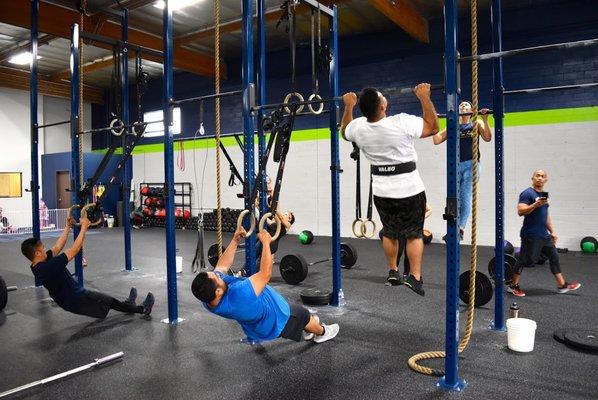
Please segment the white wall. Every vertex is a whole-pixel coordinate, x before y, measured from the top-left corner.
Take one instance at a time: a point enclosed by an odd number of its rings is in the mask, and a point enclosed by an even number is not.
[[[505,133],[505,237],[518,246],[522,219],[515,213],[519,193],[529,186],[532,171],[537,168],[546,169],[550,177],[545,190],[550,191],[551,213],[560,241],[559,246],[577,251],[581,237],[588,235],[598,236],[598,189],[594,184],[598,163],[596,137],[598,133],[598,122],[584,122],[550,125],[507,127]],[[298,220],[293,231],[308,229],[319,235],[331,235],[330,164],[329,138],[316,141],[292,141],[287,161],[280,200],[282,208],[293,210]],[[416,145],[419,157],[418,168],[425,183],[428,202],[433,206],[433,214],[426,222],[426,227],[434,232],[435,242],[445,234],[445,222],[442,218],[446,194],[446,145],[434,146],[431,139],[422,139]],[[478,243],[484,245],[494,245],[494,142],[488,143],[482,142],[482,170],[479,188],[478,223]],[[193,150],[186,150],[186,172],[175,170],[175,181],[180,182],[192,182],[195,189],[201,188],[203,166],[207,156],[207,165],[203,183],[204,191],[203,208],[215,208],[215,173],[214,148],[196,150],[197,180],[195,184],[193,161]],[[341,163],[344,171],[341,175],[341,236],[352,236],[351,226],[355,213],[355,162],[349,158],[352,147],[350,143],[341,141]],[[163,182],[163,153],[147,153],[134,156],[133,179],[136,184],[144,181]],[[235,196],[241,189],[240,185],[231,189],[227,185],[229,174],[228,164],[222,156],[222,169],[223,207],[242,208],[244,203]],[[365,217],[369,180],[369,165],[362,156],[362,212]],[[228,149],[238,168],[242,169],[241,150],[233,146]],[[272,164],[268,171],[271,176],[276,175],[276,165]],[[199,207],[199,195],[195,192],[194,201],[195,207]],[[379,218],[374,208],[374,218],[380,228]],[[465,242],[469,243],[469,224]]]
[[[71,152],[70,124],[48,127],[43,130],[44,135],[46,139],[44,151],[47,154],[66,152]],[[53,123],[70,119],[70,100],[62,98],[43,96],[43,121],[39,124],[46,124]],[[91,129],[91,103],[84,103],[84,111],[83,118],[84,124],[84,129]],[[91,135],[88,134],[83,136],[83,152],[91,152]]]
[[[0,198],[0,205],[5,211],[26,210],[31,210],[31,194],[24,190],[30,186],[31,175],[30,154],[30,117],[29,92],[5,88],[0,88],[0,140],[2,151],[2,157],[0,157],[0,172],[22,172],[22,178],[23,196],[19,198]],[[68,124],[40,130],[39,139],[40,195],[41,193],[41,155],[47,153],[70,152],[70,129]],[[39,96],[38,103],[38,124],[51,123],[70,119],[70,101],[66,99],[44,96]],[[84,127],[88,130],[91,126],[91,106],[88,102],[84,104]],[[84,135],[83,147],[85,152],[91,152],[91,135]]]
[[[30,121],[29,92],[4,88],[0,88],[0,140],[2,151],[0,159],[0,172],[22,172],[22,198],[0,198],[0,206],[6,211],[31,210],[31,194],[24,190],[30,186],[31,175],[30,154]],[[41,95],[38,100],[38,120],[42,121],[43,111],[43,104]],[[43,137],[40,136],[39,141],[40,158],[39,164],[41,173],[41,155],[43,151]],[[40,187],[41,185],[41,175],[40,176]]]

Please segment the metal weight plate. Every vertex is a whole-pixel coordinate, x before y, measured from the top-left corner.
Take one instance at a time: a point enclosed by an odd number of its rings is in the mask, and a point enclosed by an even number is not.
[[[8,295],[7,287],[5,282],[3,278],[0,275],[0,312],[2,312],[6,306],[7,305]]]
[[[290,254],[286,255],[281,259],[279,267],[281,276],[286,283],[293,285],[295,285],[301,282],[307,277],[308,271],[308,265],[305,259],[301,255],[297,254]]]
[[[504,266],[504,277],[505,283],[509,283],[512,279],[515,271],[515,266],[517,259],[513,256],[508,254],[504,254],[505,263]],[[495,269],[495,258],[493,257],[488,264],[488,272],[491,278],[495,277],[494,267]]]
[[[355,247],[349,243],[343,242],[341,245],[341,266],[344,268],[349,269],[354,266],[357,260],[357,251]]]
[[[326,305],[330,304],[331,300],[331,292],[326,290],[314,289],[306,289],[301,291],[300,295],[302,302],[306,305]]]
[[[484,274],[476,270],[474,307],[480,307],[488,303],[492,299],[493,293],[493,288],[491,280]],[[469,300],[469,285],[470,271],[465,271],[460,276],[460,280],[459,297],[466,305]]]
[[[219,258],[218,249],[218,244],[216,243],[212,245],[211,245],[208,250],[208,262],[209,262],[211,266],[216,267]],[[222,248],[222,254],[225,250],[224,245]]]
[[[594,352],[598,352],[598,330],[567,330],[564,335],[565,343],[569,345],[577,348]]]

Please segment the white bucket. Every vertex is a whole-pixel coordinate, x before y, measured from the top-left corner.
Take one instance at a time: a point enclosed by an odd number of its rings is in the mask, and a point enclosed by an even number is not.
[[[521,352],[529,352],[533,351],[535,338],[535,333],[537,325],[535,321],[524,318],[511,318],[506,321],[507,330],[508,348],[514,351]]]
[[[114,218],[112,217],[107,217],[106,220],[108,229],[109,228],[113,228],[114,226]]]
[[[183,269],[183,257],[181,256],[176,256],[176,273],[182,273]]]

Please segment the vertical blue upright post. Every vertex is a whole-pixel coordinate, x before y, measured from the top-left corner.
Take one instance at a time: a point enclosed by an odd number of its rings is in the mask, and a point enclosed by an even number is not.
[[[175,325],[179,322],[178,311],[176,273],[176,252],[174,206],[174,165],[173,142],[172,115],[173,87],[173,25],[171,1],[167,0],[163,11],[163,45],[164,49],[163,58],[163,99],[164,133],[164,189],[166,212],[165,228],[166,238],[167,289],[168,295],[168,319],[164,321]]]
[[[503,120],[504,116],[503,73],[502,58],[495,58],[493,62],[493,115],[495,123],[495,241],[495,259],[496,265],[504,265],[504,254],[503,250],[504,236],[504,139]],[[495,283],[495,313],[493,329],[502,331],[506,330],[504,311],[504,272],[502,268],[496,268]],[[492,52],[502,51],[502,37],[501,4],[500,0],[493,0],[491,5],[492,33]]]
[[[30,119],[31,123],[30,128],[31,154],[31,175],[30,186],[32,206],[32,233],[34,238],[40,238],[39,188],[38,146],[39,141],[38,122],[38,66],[37,62],[38,44],[39,0],[31,0],[31,29],[30,36],[32,60],[30,66]],[[41,282],[36,277],[35,282],[35,286],[41,286]]]
[[[332,251],[333,281],[332,306],[339,306],[339,292],[342,288],[342,282],[340,256],[340,183],[339,179],[340,169],[339,142],[339,136],[337,116],[338,105],[336,101],[330,103],[331,163],[331,182],[332,244],[331,253]],[[330,47],[332,51],[332,60],[330,63],[330,68],[329,81],[331,96],[335,97],[339,96],[339,73],[338,24],[338,10],[336,5],[332,7],[334,12],[330,22]]]
[[[80,28],[78,24],[74,24],[71,29],[70,65],[71,71],[71,118],[70,122],[71,134],[71,196],[73,205],[79,203],[78,195],[81,185],[79,173],[82,167],[79,157],[79,148],[80,136],[78,135],[80,114],[79,115],[80,97],[80,78],[79,73],[80,53],[79,44]],[[75,256],[75,269],[78,285],[83,288],[84,285],[83,278],[82,251]],[[74,226],[74,238],[76,239],[79,234],[79,228]],[[79,211],[76,211],[74,217],[78,218]]]
[[[250,104],[250,88],[254,83],[255,72],[254,67],[253,38],[253,0],[242,0],[242,31],[243,35],[242,42],[242,76],[243,98],[243,120],[244,142],[245,146],[244,153],[244,177],[248,193],[252,190],[255,184],[255,178],[254,131],[254,119],[251,113]],[[256,259],[255,234],[246,239],[245,255],[246,257],[246,270],[249,276],[253,275],[256,271]],[[254,210],[254,205],[249,203],[249,198],[245,197],[245,209]]]
[[[459,380],[458,371],[459,314],[459,300],[458,296],[460,263],[459,236],[457,220],[458,214],[459,183],[458,168],[459,141],[458,136],[458,106],[459,98],[458,75],[458,13],[456,0],[445,0],[445,81],[447,101],[447,194],[445,216],[447,223],[447,257],[446,261],[447,271],[446,300],[445,375],[437,384],[444,389],[460,391],[466,386],[465,381]]]
[[[265,12],[266,14],[265,0],[258,0],[257,5],[258,48],[259,60],[259,67],[257,77],[257,81],[260,105],[267,103],[266,86],[266,29]],[[258,115],[257,127],[258,135],[258,160],[261,160],[266,151],[266,140],[265,133],[262,128],[262,123],[264,115],[264,111],[260,108]],[[265,173],[262,177],[262,181],[256,183],[261,185],[262,189],[260,193],[260,215],[262,215],[267,211],[266,176]]]
[[[122,212],[123,220],[121,223],[124,229],[124,248],[125,270],[132,271],[131,248],[131,231],[129,202],[130,198],[130,188],[131,182],[130,169],[132,164],[132,160],[130,157],[122,168]],[[129,48],[126,46],[122,48],[121,65],[122,76],[121,77],[121,110],[122,114],[120,117],[125,125],[130,125],[129,104],[129,85],[128,62],[128,56]],[[128,9],[123,9],[121,18],[122,40],[128,44]],[[128,143],[129,129],[125,129],[122,139],[123,154]]]

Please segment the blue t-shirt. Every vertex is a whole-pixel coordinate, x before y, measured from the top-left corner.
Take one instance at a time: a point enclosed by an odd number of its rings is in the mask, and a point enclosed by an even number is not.
[[[473,125],[471,122],[466,124],[459,124],[460,150],[460,162],[469,161],[473,159],[472,147],[473,139]],[[480,158],[480,153],[478,148],[478,161]]]
[[[548,203],[536,209],[532,212],[524,217],[523,225],[520,232],[520,236],[523,237],[530,236],[546,238],[550,237],[548,230],[546,226],[548,215]],[[540,196],[540,192],[538,192],[531,187],[529,187],[520,194],[519,199],[519,203],[530,205],[534,203]]]
[[[51,298],[62,308],[68,311],[76,311],[78,307],[80,298],[85,294],[86,290],[79,287],[76,281],[72,278],[71,274],[67,268],[68,260],[67,256],[63,252],[54,258],[52,251],[48,249],[46,261],[38,263],[36,266],[30,266],[34,275],[49,292]]]
[[[216,307],[210,308],[206,302],[203,306],[213,313],[226,318],[236,320],[240,325],[249,339],[258,341],[275,339],[279,337],[289,319],[290,309],[288,302],[277,292],[271,287],[267,285],[259,296],[256,296],[253,286],[248,278],[225,275],[218,271],[214,272],[223,279],[228,287],[226,292]]]

